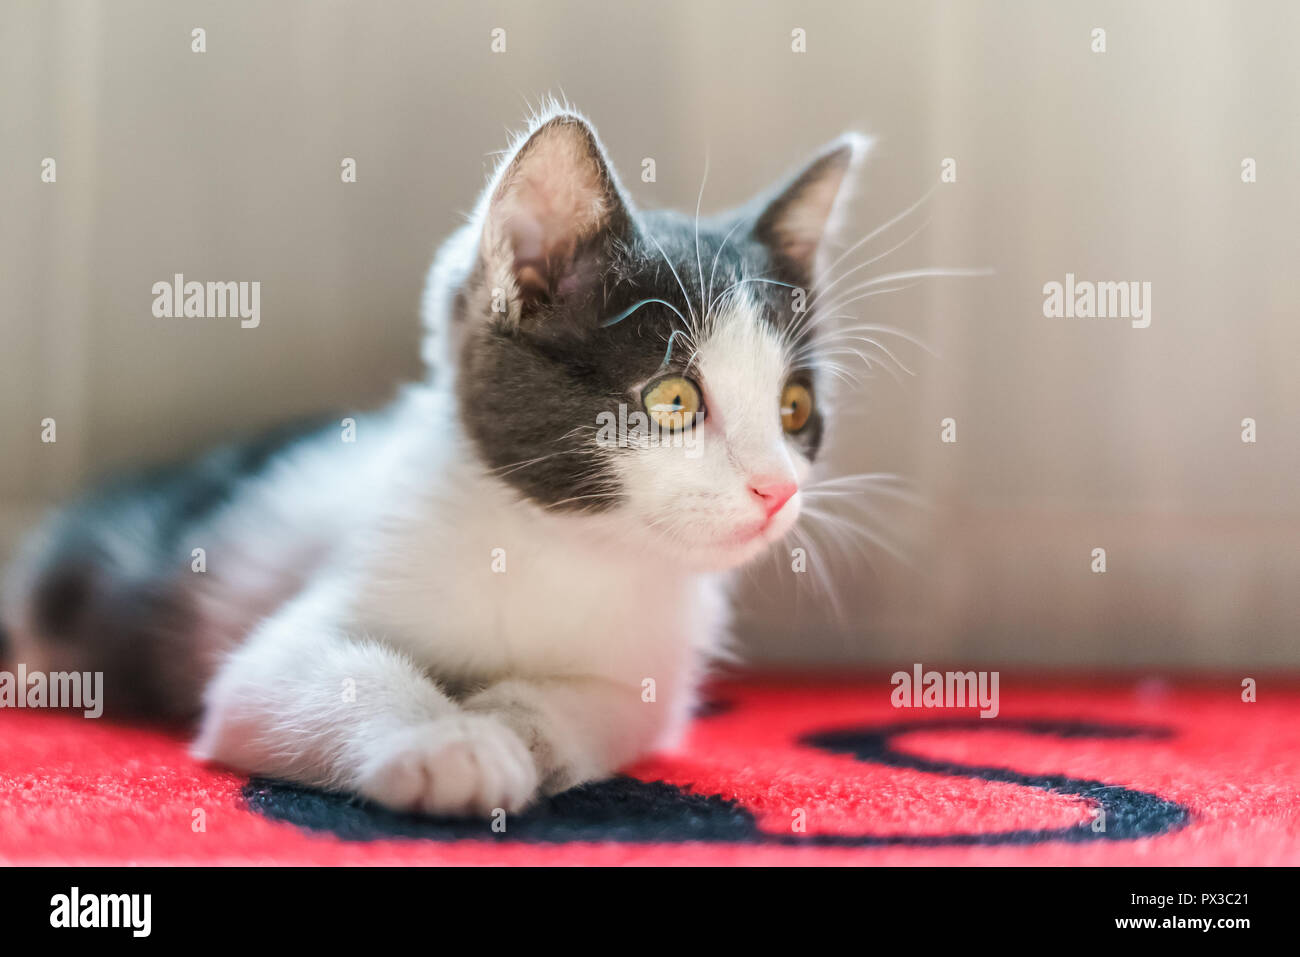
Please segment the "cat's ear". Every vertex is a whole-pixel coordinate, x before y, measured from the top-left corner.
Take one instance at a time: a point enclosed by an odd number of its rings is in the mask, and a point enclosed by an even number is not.
[[[818,250],[833,220],[843,206],[850,175],[867,155],[871,141],[860,134],[846,134],[824,148],[814,160],[778,188],[773,197],[759,202],[754,229],[755,237],[766,246],[782,271],[800,283],[811,283]]]
[[[480,251],[491,281],[505,293],[515,318],[528,318],[549,305],[579,304],[594,292],[610,238],[624,235],[630,222],[629,209],[593,129],[580,116],[562,112],[542,122],[518,147],[497,178],[488,198]]]

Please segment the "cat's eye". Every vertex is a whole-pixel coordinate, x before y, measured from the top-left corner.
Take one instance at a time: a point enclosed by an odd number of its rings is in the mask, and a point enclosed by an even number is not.
[[[702,415],[703,405],[699,389],[692,380],[679,376],[667,376],[649,384],[643,392],[643,401],[646,411],[660,428],[676,431],[691,427]]]
[[[782,426],[787,433],[797,433],[806,425],[813,410],[813,402],[811,392],[803,385],[792,382],[786,385],[782,393],[780,407]]]

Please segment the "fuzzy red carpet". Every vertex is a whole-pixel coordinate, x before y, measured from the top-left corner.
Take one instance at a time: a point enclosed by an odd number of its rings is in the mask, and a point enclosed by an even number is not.
[[[442,821],[391,814],[338,797],[206,768],[189,759],[178,736],[60,714],[0,710],[0,863],[156,864],[1300,864],[1300,683],[1260,681],[1258,702],[1243,703],[1237,679],[1183,681],[1039,679],[1002,675],[1000,716],[982,720],[972,711],[893,709],[886,676],[818,682],[756,678],[720,682],[681,752],[644,761],[617,780],[560,796],[493,833],[485,823]]]

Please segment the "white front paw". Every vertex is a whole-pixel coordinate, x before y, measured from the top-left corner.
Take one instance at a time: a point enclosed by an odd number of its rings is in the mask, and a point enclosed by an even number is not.
[[[456,714],[403,731],[383,741],[362,769],[356,789],[364,796],[393,810],[422,812],[436,815],[489,816],[498,808],[512,813],[522,810],[536,795],[538,784],[537,770],[529,751],[517,734],[495,717],[485,714]]]

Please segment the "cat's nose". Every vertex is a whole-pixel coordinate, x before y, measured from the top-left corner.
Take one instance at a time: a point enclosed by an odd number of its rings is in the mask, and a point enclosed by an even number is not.
[[[797,483],[786,480],[767,481],[769,480],[751,480],[750,489],[760,500],[765,510],[768,519],[774,516],[788,501],[798,489]]]

